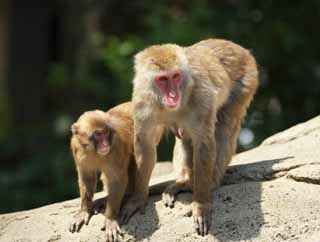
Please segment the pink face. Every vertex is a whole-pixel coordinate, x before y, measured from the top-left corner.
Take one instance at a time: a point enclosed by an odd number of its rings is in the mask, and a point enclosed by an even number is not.
[[[162,95],[162,99],[163,103],[166,107],[173,108],[177,107],[179,105],[180,101],[180,92],[179,90],[182,79],[182,72],[180,71],[176,71],[172,72],[167,72],[167,73],[156,76],[155,81],[156,84],[160,91]]]
[[[96,152],[101,155],[106,155],[109,153],[110,149],[110,142],[109,144],[110,136],[110,132],[107,130],[98,130],[94,131],[91,137],[95,146]]]

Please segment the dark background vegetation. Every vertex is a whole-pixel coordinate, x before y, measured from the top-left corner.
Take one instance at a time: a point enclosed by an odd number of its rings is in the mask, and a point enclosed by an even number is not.
[[[316,116],[320,110],[320,36],[319,31],[320,9],[320,1],[233,0],[171,0],[159,1],[137,0],[76,0],[47,1],[39,0],[20,1],[16,0],[1,0],[0,7],[0,191],[0,213],[32,208],[50,203],[73,198],[78,195],[75,170],[69,149],[70,125],[83,111],[93,109],[107,109],[121,102],[129,100],[131,96],[132,58],[136,52],[151,44],[172,42],[182,45],[188,45],[206,38],[225,38],[236,42],[251,50],[259,63],[261,84],[254,102],[244,123],[240,141],[239,151],[247,149],[258,144],[269,135]],[[169,136],[160,149],[159,160],[169,160],[171,156],[172,137]]]

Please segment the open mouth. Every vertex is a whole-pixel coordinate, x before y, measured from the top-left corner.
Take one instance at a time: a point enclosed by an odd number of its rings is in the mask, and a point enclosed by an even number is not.
[[[180,99],[180,97],[177,91],[175,90],[170,90],[167,94],[164,99],[164,102],[167,107],[173,108],[177,106],[178,106]]]
[[[181,71],[175,71],[170,73],[162,74],[156,77],[155,81],[158,88],[160,89],[162,97],[162,102],[166,107],[170,108],[174,108],[178,106],[180,101],[179,88],[181,83],[182,77]]]
[[[171,98],[167,98],[165,102],[166,106],[172,108],[176,107],[177,105],[178,107],[179,99],[180,98],[175,99]]]

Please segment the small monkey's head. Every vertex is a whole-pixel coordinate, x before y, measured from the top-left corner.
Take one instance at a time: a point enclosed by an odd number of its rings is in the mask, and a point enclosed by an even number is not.
[[[71,126],[71,130],[74,136],[76,137],[83,148],[88,151],[95,151],[99,155],[103,156],[107,155],[110,151],[112,142],[113,130],[111,126],[108,122],[107,115],[104,111],[95,110],[97,111],[89,111],[82,114],[76,123]]]
[[[185,90],[193,83],[190,77],[186,56],[182,47],[171,44],[166,44],[164,45],[158,45],[152,46],[138,53],[135,57],[135,69],[136,75],[134,81],[135,88],[140,89],[145,89],[142,91],[151,90],[156,95],[156,99],[167,109],[172,110],[178,109],[183,101],[183,98],[186,99]]]

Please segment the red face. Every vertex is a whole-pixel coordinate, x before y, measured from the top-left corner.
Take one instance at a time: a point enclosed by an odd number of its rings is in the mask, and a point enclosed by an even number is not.
[[[104,129],[106,130],[98,130],[94,131],[91,137],[91,138],[93,142],[97,153],[101,155],[106,155],[109,153],[110,149],[110,134],[109,130]]]
[[[182,72],[180,71],[176,71],[172,72],[167,72],[167,73],[156,76],[155,81],[156,84],[160,91],[161,91],[163,104],[169,108],[173,108],[177,107],[180,102],[180,93],[179,89],[182,79]]]

